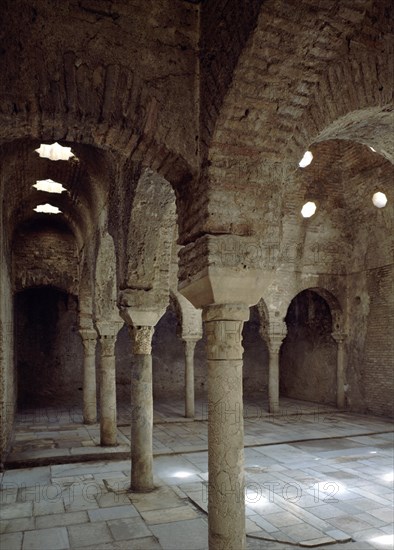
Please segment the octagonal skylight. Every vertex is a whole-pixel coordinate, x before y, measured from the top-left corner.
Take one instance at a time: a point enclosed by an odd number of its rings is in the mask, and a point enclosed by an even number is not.
[[[313,159],[313,155],[311,151],[306,151],[303,156],[303,157],[299,163],[299,167],[303,168],[306,167],[311,164],[311,163]]]
[[[56,142],[52,144],[41,144],[39,148],[35,150],[41,158],[47,158],[54,161],[61,160],[66,160],[66,161],[75,156],[73,152],[71,151],[71,147],[65,147],[60,145],[60,144]]]
[[[49,204],[50,203],[45,203],[47,204],[37,205],[37,207],[33,210],[39,213],[56,214],[62,213],[61,212],[61,210],[59,208]]]
[[[304,204],[301,210],[301,215],[305,218],[307,218],[312,217],[315,213],[317,208],[315,203],[311,201],[309,201]]]
[[[51,193],[56,193],[60,194],[64,191],[66,191],[66,187],[65,189],[62,184],[54,181],[55,180],[49,179],[45,179],[47,180],[37,180],[33,187],[40,191],[45,191]]]
[[[388,201],[386,195],[382,192],[377,192],[373,194],[372,200],[373,204],[378,208],[384,208],[386,205]]]

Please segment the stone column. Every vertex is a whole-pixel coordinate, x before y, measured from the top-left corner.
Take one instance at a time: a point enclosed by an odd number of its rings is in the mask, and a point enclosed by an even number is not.
[[[131,425],[131,489],[136,492],[148,492],[154,490],[153,475],[153,452],[152,447],[153,425],[153,403],[152,380],[152,366],[151,343],[154,330],[154,326],[129,326],[133,344],[134,363],[131,370],[131,408],[132,412]]]
[[[244,447],[242,373],[242,356],[243,350],[241,340],[243,322],[249,318],[249,308],[242,304],[212,305],[203,307],[203,316],[207,337],[208,375],[208,497],[209,546],[211,550],[227,549],[232,550],[241,550],[246,547],[245,530],[244,473]]]
[[[97,422],[97,408],[96,385],[96,375],[95,354],[97,339],[97,334],[95,330],[91,329],[80,329],[80,333],[82,340],[84,351],[83,376],[83,418],[85,424],[93,424]]]
[[[195,406],[194,383],[194,352],[197,340],[188,339],[184,339],[185,359],[185,418],[194,418],[195,414]]]
[[[274,414],[280,411],[279,402],[279,353],[284,336],[281,334],[274,333],[270,334],[269,347],[269,371],[268,392],[269,412]]]
[[[337,343],[337,403],[337,407],[341,409],[345,408],[345,359],[344,346],[345,340],[347,335],[342,332],[335,332],[331,335]]]
[[[116,396],[116,382],[115,359],[115,350],[116,334],[100,334],[101,347],[100,368],[100,444],[103,446],[113,446],[117,445],[117,419]]]

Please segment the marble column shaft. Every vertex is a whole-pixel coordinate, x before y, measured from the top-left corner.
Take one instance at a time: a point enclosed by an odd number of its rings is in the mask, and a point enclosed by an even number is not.
[[[269,368],[268,391],[269,413],[275,413],[279,412],[279,378],[280,374],[279,363],[279,355],[280,349],[284,336],[281,334],[270,334],[269,353]]]
[[[337,403],[337,407],[341,409],[345,408],[345,352],[344,347],[345,343],[346,335],[347,334],[339,332],[335,332],[331,335],[337,343]]]
[[[194,353],[197,340],[184,339],[185,359],[185,418],[194,418],[195,414],[195,405],[194,382]]]
[[[116,381],[115,358],[115,347],[116,335],[101,335],[100,341],[101,345],[100,370],[100,442],[102,446],[113,446],[117,445],[117,418],[116,395]]]
[[[97,407],[96,384],[96,372],[95,355],[97,340],[97,334],[95,330],[85,329],[80,329],[81,336],[84,350],[83,379],[83,418],[85,424],[93,424],[97,422]]]
[[[203,316],[207,337],[208,377],[208,468],[209,472],[208,493],[209,549],[214,550],[224,549],[233,550],[242,550],[246,547],[245,530],[244,473],[244,439],[243,416],[242,367],[242,332],[243,322],[249,318],[249,310],[247,306],[235,304],[233,305],[215,305],[203,307]]]
[[[152,379],[152,365],[151,344],[154,328],[150,326],[134,326],[130,328],[133,344],[134,362],[131,372],[131,406],[132,410],[131,427],[131,490],[138,492],[147,492],[154,489],[153,476],[153,451],[152,447],[153,427],[153,402]]]

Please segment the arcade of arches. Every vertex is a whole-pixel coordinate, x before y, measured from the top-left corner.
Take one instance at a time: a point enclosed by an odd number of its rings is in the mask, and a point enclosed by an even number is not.
[[[45,0],[5,0],[1,1],[0,165],[0,305],[1,455],[4,462],[10,449],[16,411],[37,406],[81,407],[85,423],[100,423],[101,446],[116,446],[116,406],[132,403],[131,486],[138,491],[152,490],[152,400],[185,398],[185,415],[193,418],[195,396],[209,400],[209,526],[210,548],[245,548],[244,510],[233,496],[220,490],[219,483],[243,479],[243,428],[233,429],[214,404],[231,408],[245,396],[257,397],[272,414],[279,410],[281,397],[333,405],[342,410],[392,417],[394,300],[393,295],[394,114],[393,93],[394,18],[392,0],[278,0],[140,1],[72,0],[54,4]],[[316,203],[316,214],[305,218],[299,213],[307,200]],[[387,203],[378,207],[371,200],[377,191],[385,195]],[[298,163],[308,149],[314,157],[308,167]],[[59,213],[45,213],[36,207],[49,203]],[[61,192],[56,186],[36,187],[47,180],[63,185]],[[63,146],[48,155],[50,143]],[[229,447],[233,459],[224,460]]]

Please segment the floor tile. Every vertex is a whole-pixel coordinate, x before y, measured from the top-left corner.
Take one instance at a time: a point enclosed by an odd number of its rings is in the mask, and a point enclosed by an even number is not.
[[[64,550],[70,548],[67,531],[66,527],[55,527],[53,528],[36,530],[24,532],[22,550]]]

